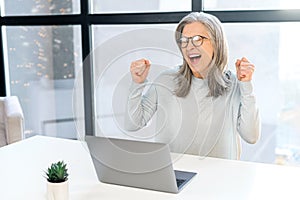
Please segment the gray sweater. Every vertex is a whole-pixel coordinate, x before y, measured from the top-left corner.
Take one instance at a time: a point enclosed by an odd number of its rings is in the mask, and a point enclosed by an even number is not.
[[[175,70],[168,70],[161,74],[151,83],[146,82],[142,84],[132,83],[129,94],[127,107],[127,111],[125,117],[125,126],[127,130],[132,131],[138,130],[147,125],[151,118],[156,114],[156,125],[155,140],[159,142],[168,143],[172,152],[233,159],[240,159],[241,148],[240,137],[249,143],[254,143],[258,140],[260,133],[260,119],[255,97],[253,93],[253,87],[251,82],[241,82],[231,73],[232,84],[228,91],[223,95],[216,98],[207,96],[209,90],[206,79],[200,79],[193,77],[189,94],[185,98],[177,97],[174,93],[176,86],[174,79]]]

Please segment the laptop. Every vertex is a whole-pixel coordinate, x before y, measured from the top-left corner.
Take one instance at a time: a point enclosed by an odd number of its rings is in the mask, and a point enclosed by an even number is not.
[[[85,140],[88,146],[93,162],[99,181],[106,183],[126,186],[146,189],[172,193],[179,193],[196,174],[195,172],[192,172],[173,170],[173,167],[168,144],[132,140],[113,138],[94,136],[86,136]]]

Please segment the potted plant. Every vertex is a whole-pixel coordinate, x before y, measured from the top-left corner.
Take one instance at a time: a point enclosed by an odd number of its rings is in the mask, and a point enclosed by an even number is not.
[[[48,200],[67,200],[69,197],[68,178],[69,174],[68,173],[67,165],[62,161],[60,161],[56,163],[52,163],[45,173],[46,173],[47,185],[47,196]]]

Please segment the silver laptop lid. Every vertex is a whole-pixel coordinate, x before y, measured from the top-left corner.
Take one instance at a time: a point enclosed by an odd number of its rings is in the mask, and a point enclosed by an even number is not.
[[[178,191],[176,180],[173,168],[168,145],[160,143],[145,142],[103,137],[90,136],[86,136],[86,141],[88,145],[99,180],[102,182],[128,186],[148,189],[168,192],[177,193]]]

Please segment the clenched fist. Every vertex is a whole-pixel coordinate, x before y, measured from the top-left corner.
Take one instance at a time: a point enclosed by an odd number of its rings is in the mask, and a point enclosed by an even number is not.
[[[147,77],[149,72],[150,66],[151,65],[149,60],[145,59],[141,59],[132,62],[130,67],[131,77],[132,75],[132,80],[137,83],[143,83]]]
[[[238,80],[241,81],[245,82],[250,81],[252,80],[252,76],[255,69],[255,66],[251,63],[244,57],[241,59],[237,59],[236,64],[235,62],[236,68],[236,72]]]

